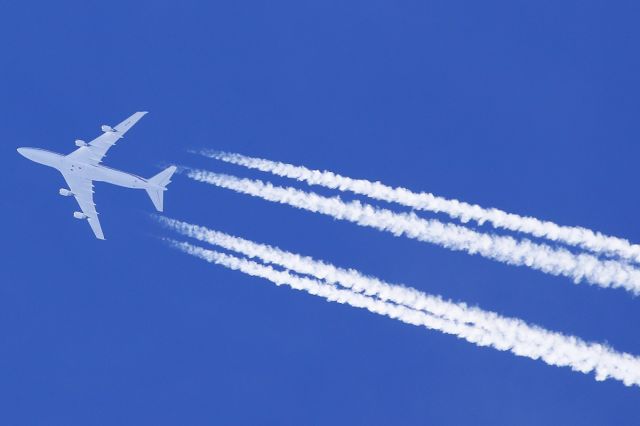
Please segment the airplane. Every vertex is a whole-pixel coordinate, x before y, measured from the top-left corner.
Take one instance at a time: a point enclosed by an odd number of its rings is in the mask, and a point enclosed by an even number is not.
[[[100,164],[108,151],[120,138],[148,112],[135,112],[135,113],[114,127],[106,125],[100,126],[103,134],[88,143],[76,139],[75,144],[78,148],[69,154],[64,155],[38,148],[30,148],[24,147],[16,149],[19,153],[30,160],[56,169],[61,173],[67,184],[68,188],[61,188],[58,193],[63,196],[74,196],[81,210],[73,213],[74,218],[87,220],[96,237],[101,240],[105,240],[93,199],[93,181],[106,182],[119,186],[146,190],[157,211],[163,212],[163,194],[173,175],[176,170],[176,166],[171,166],[152,177],[148,179],[108,167]]]

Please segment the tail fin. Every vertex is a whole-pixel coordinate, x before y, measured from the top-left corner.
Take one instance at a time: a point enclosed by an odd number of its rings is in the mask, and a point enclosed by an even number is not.
[[[170,179],[176,170],[176,166],[171,166],[147,180],[149,185],[146,190],[157,211],[162,212],[163,210],[163,193],[166,189],[166,187],[171,181]]]

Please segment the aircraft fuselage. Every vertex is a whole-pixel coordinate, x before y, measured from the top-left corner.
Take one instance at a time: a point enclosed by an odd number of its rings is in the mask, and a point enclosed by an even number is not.
[[[36,148],[18,148],[18,152],[29,160],[57,169],[63,174],[72,175],[76,174],[88,180],[104,182],[127,188],[142,189],[147,189],[150,185],[147,180],[139,176],[125,172],[101,165],[86,164],[57,153],[42,149]]]

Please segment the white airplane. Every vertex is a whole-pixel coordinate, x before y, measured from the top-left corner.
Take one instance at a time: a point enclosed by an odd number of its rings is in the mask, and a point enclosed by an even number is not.
[[[18,153],[35,162],[57,169],[63,176],[69,188],[63,188],[59,190],[60,195],[75,197],[82,211],[72,213],[76,219],[86,219],[98,239],[104,240],[104,235],[102,231],[93,199],[93,181],[105,182],[124,187],[142,189],[146,190],[157,211],[163,211],[163,193],[170,182],[171,177],[176,170],[176,166],[171,166],[149,179],[145,179],[135,175],[107,167],[100,164],[108,151],[126,132],[148,112],[136,112],[115,127],[104,125],[101,128],[104,133],[93,140],[88,144],[81,140],[76,140],[75,143],[79,148],[67,155],[63,155],[39,148],[17,148]]]

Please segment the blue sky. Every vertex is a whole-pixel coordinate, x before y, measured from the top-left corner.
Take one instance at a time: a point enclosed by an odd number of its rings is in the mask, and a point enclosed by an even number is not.
[[[64,182],[55,171],[30,163],[15,152],[18,146],[35,146],[65,153],[74,149],[73,140],[97,137],[101,124],[115,124],[137,110],[151,111],[108,155],[107,165],[150,177],[166,163],[186,164],[245,176],[270,177],[188,154],[190,148],[221,149],[330,170],[591,229],[639,241],[637,189],[640,81],[638,6],[635,2],[555,1],[265,2],[67,2],[60,4],[0,2],[2,151],[0,173],[5,184],[1,200],[4,243],[0,283],[0,424],[631,424],[636,422],[639,390],[500,352],[307,295],[199,261],[166,247],[155,237],[171,235],[147,216],[154,208],[144,193],[97,183],[95,197],[107,241],[95,241],[88,226],[73,219],[75,201],[57,195]],[[405,239],[200,184],[177,175],[164,199],[167,215],[308,255],[437,294],[640,355],[638,300],[622,290],[606,290]]]

